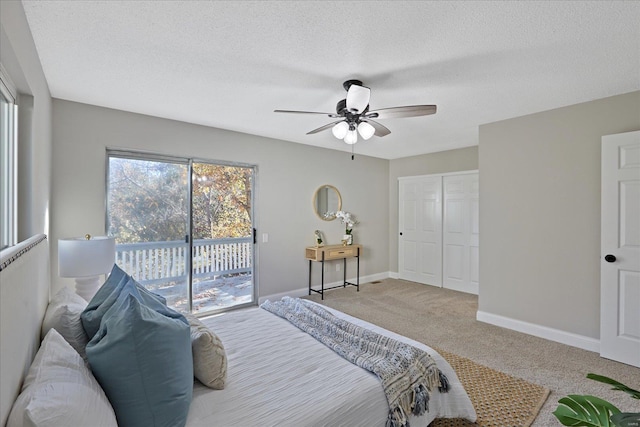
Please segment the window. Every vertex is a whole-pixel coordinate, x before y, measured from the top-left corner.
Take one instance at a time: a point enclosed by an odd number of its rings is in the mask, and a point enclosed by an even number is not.
[[[17,244],[17,117],[16,92],[2,67],[0,65],[0,249]]]
[[[107,151],[107,234],[116,238],[116,263],[145,287],[165,297],[168,305],[180,311],[200,314],[253,304],[255,300],[253,211],[255,166],[111,150]]]

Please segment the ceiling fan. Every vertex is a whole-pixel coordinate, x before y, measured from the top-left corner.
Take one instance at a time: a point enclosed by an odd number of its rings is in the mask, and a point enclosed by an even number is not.
[[[341,119],[307,132],[307,135],[317,133],[331,128],[334,136],[348,144],[355,144],[358,139],[358,132],[364,140],[368,140],[374,135],[380,137],[388,135],[392,132],[386,127],[372,119],[385,119],[411,117],[435,114],[437,109],[436,105],[421,105],[393,107],[369,111],[370,89],[366,87],[358,80],[347,80],[342,84],[347,93],[346,98],[341,100],[337,103],[335,113],[283,110],[274,110],[274,112],[281,113],[308,114],[317,114],[326,115],[331,118]]]

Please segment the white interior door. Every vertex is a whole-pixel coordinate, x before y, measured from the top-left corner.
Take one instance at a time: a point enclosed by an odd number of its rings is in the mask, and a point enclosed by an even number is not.
[[[602,357],[640,367],[640,131],[606,136],[602,138],[601,247],[601,312],[600,353]]]
[[[443,287],[450,289],[469,293],[478,294],[479,288],[479,177],[478,173],[459,175],[443,176],[443,198],[444,202],[443,229]]]
[[[399,278],[440,287],[442,287],[442,180],[441,176],[434,176],[430,177],[399,178]]]

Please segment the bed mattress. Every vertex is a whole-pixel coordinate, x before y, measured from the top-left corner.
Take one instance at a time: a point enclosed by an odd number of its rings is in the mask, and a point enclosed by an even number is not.
[[[347,361],[319,342],[280,317],[256,307],[202,319],[222,340],[228,356],[228,375],[225,390],[212,390],[196,382],[187,423],[187,427],[202,426],[294,426],[298,427],[335,426],[385,426],[389,408],[380,382],[375,375]],[[352,322],[425,350],[431,354],[441,370],[449,379],[451,388],[448,393],[432,392],[429,412],[419,417],[410,416],[409,422],[412,427],[426,427],[435,417],[458,417],[475,421],[475,411],[456,374],[447,362],[431,348],[422,344],[334,310],[327,308],[335,314]]]

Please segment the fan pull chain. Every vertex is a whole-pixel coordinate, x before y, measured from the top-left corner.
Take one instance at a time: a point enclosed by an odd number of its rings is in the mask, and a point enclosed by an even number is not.
[[[355,144],[353,144],[351,145],[352,149],[352,154],[351,159],[353,162],[354,158],[354,148]]]

